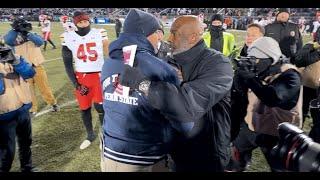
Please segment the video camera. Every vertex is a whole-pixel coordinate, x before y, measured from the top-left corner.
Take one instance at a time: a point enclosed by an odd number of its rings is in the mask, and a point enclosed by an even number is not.
[[[12,64],[14,62],[15,58],[14,53],[13,55],[12,49],[11,49],[8,47],[0,47],[0,63],[8,63]]]
[[[15,19],[13,23],[11,25],[14,30],[20,32],[28,32],[32,30],[32,24],[29,22],[28,22],[24,19],[20,17],[16,19]]]
[[[314,142],[311,138],[304,134],[302,130],[295,126],[286,122],[279,125],[279,131],[280,139],[278,145],[273,148],[271,152],[272,161],[271,163],[274,171],[279,172],[320,172],[320,144]]]
[[[240,59],[234,59],[233,57],[232,62],[236,70],[239,69],[244,70],[250,72],[256,73],[257,71],[257,66],[256,66],[258,62],[258,59],[256,57],[250,56],[252,57],[240,57]]]

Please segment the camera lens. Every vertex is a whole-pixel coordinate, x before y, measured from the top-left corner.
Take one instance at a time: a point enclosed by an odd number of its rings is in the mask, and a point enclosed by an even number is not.
[[[320,144],[316,143],[308,136],[304,134],[302,130],[293,125],[289,123],[283,123],[279,125],[279,130],[280,140],[278,145],[273,149],[272,156],[274,160],[276,167],[282,171],[308,172],[320,172]]]

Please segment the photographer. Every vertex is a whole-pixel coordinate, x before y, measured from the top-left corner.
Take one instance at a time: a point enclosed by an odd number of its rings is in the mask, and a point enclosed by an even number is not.
[[[31,154],[31,145],[32,141],[31,128],[31,122],[29,112],[28,112],[31,107],[31,96],[28,83],[24,80],[31,78],[35,75],[35,71],[30,64],[28,64],[24,58],[13,54],[12,50],[6,47],[0,47],[0,124],[0,172],[6,172],[10,171],[14,157],[16,142],[16,135],[18,140],[20,164],[22,172],[31,172],[35,170],[32,165]]]
[[[312,100],[317,98],[319,93],[319,89],[320,81],[319,83],[320,75],[320,47],[319,42],[309,43],[305,44],[301,50],[296,54],[295,58],[297,67],[301,67],[302,81],[304,88],[303,90],[305,95],[303,101],[303,110],[304,120],[307,116],[308,118],[309,106],[313,122],[313,125],[309,135],[315,142],[320,142],[320,121],[318,113],[320,113],[318,107],[310,107],[310,103],[312,103]],[[318,93],[316,92],[318,88]]]
[[[26,58],[31,65],[35,68],[36,74],[33,78],[28,80],[30,87],[32,99],[32,104],[31,114],[34,116],[38,111],[36,95],[35,94],[35,84],[39,89],[41,94],[46,103],[52,106],[52,111],[55,112],[59,110],[59,108],[56,103],[56,99],[54,97],[48,82],[47,74],[42,64],[44,62],[44,58],[41,52],[40,47],[43,43],[43,39],[35,33],[30,32],[32,29],[32,25],[23,18],[17,18],[12,24],[12,29],[4,37],[5,43],[15,48],[15,53],[22,56]]]
[[[234,155],[240,153],[247,151],[251,151],[256,148],[260,147],[270,166],[270,150],[278,143],[278,136],[277,127],[279,123],[286,121],[300,126],[302,117],[301,108],[302,103],[300,93],[300,76],[295,66],[288,63],[283,57],[278,43],[273,39],[269,37],[261,37],[254,41],[252,45],[248,49],[248,58],[241,60],[239,60],[237,69],[235,72],[236,89],[247,93],[248,97],[248,102],[245,119],[247,126],[242,128],[238,136],[233,142],[233,146],[234,152],[232,160],[234,163],[238,163],[239,159]],[[247,133],[254,135],[248,138]]]

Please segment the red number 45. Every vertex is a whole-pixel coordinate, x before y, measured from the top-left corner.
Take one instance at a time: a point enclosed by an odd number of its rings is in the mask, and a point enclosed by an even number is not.
[[[90,42],[92,43],[81,44],[79,45],[77,53],[77,57],[85,62],[86,62],[88,58],[91,61],[96,61],[98,56],[97,50],[91,49],[96,47],[96,43],[94,42]],[[86,51],[87,52],[89,56],[86,55]]]

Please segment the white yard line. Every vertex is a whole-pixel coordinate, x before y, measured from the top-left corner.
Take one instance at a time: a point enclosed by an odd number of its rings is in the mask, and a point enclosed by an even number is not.
[[[71,100],[73,101],[69,101],[63,104],[59,105],[60,108],[67,107],[65,106],[70,106],[76,103],[78,101],[74,100]],[[48,113],[51,112],[51,109],[46,109],[48,110],[44,110],[36,114],[35,117],[38,117]],[[55,113],[59,113],[57,112],[52,112]]]
[[[44,61],[44,63],[58,60],[63,59],[60,57],[56,58],[55,58]]]

